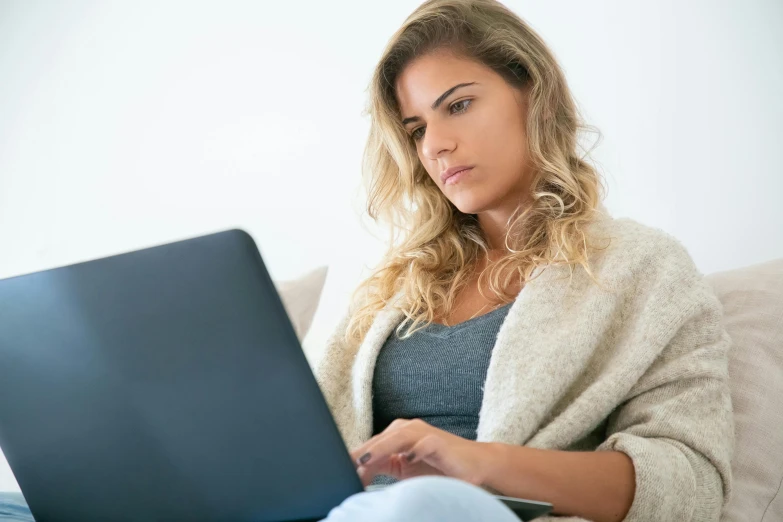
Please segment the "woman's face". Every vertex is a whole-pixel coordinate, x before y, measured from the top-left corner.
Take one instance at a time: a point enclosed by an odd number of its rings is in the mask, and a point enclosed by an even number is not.
[[[511,212],[527,199],[530,183],[525,125],[527,113],[526,96],[518,89],[511,86],[499,75],[483,64],[441,50],[417,58],[404,68],[396,83],[396,93],[406,131],[415,145],[422,165],[446,197],[463,213],[472,214],[495,211]],[[454,167],[470,167],[470,169],[452,175]]]

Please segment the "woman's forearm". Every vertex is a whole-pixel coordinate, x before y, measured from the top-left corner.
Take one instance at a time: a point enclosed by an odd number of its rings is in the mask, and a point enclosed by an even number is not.
[[[503,495],[549,502],[554,506],[554,514],[582,517],[597,522],[623,521],[629,510],[635,494],[635,473],[632,460],[625,453],[613,451],[575,452],[539,449],[499,443],[479,443],[484,445],[487,453],[487,475],[481,478],[482,485]]]

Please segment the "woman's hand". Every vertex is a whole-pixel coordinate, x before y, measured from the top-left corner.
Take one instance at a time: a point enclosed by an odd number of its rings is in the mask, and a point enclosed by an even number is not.
[[[469,440],[434,427],[419,419],[395,419],[385,430],[350,452],[358,473],[364,485],[369,485],[375,476],[381,474],[401,479],[424,475],[443,475],[461,479],[479,486],[483,483],[486,470],[489,445]]]

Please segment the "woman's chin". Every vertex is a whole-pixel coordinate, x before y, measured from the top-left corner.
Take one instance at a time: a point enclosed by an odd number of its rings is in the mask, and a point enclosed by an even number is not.
[[[452,202],[459,211],[465,214],[477,214],[487,209],[487,201],[474,197],[469,194],[461,194],[457,197],[451,199]]]

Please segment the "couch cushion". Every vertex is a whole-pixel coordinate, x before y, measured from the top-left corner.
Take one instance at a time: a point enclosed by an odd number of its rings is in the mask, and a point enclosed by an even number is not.
[[[304,339],[310,327],[317,308],[326,277],[328,267],[322,266],[294,280],[275,281],[276,287],[300,341]]]
[[[783,494],[780,487],[783,482],[783,259],[734,270],[712,274],[707,277],[723,304],[726,327],[733,342],[729,360],[729,369],[736,426],[736,447],[732,466],[734,478],[733,493],[722,518],[723,522],[770,522],[783,520]]]

